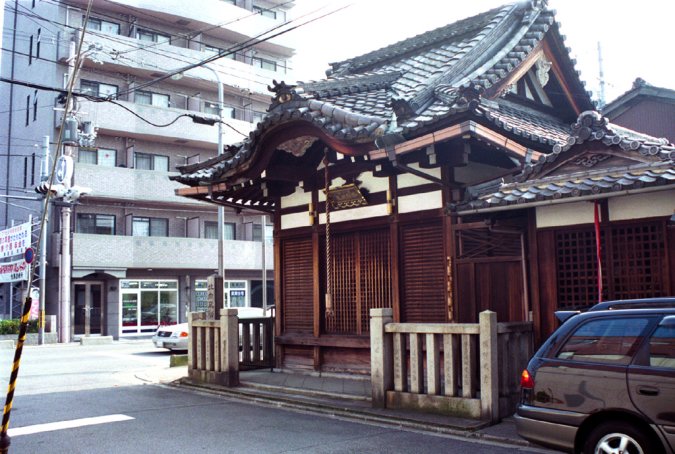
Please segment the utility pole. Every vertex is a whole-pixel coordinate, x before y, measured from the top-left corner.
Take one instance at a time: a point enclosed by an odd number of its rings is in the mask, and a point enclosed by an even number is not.
[[[266,317],[267,305],[267,279],[266,256],[266,215],[263,214],[261,217],[262,241],[261,247],[262,251],[262,300],[263,316]]]
[[[40,274],[40,283],[39,281],[40,294],[38,323],[38,345],[44,344],[45,322],[46,290],[46,276],[47,244],[49,212],[49,207],[48,198],[45,196],[45,202],[43,207],[45,219],[43,225],[43,231],[41,237],[39,264]],[[43,156],[40,175],[40,179],[41,183],[48,181],[50,165],[49,136],[44,136],[43,143]]]

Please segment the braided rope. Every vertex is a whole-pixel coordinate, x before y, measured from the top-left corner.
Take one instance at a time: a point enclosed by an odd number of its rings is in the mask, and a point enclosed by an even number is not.
[[[329,196],[330,180],[328,168],[328,148],[325,151],[325,156],[323,161],[324,165],[325,187],[325,204],[326,224],[325,228],[326,234],[326,303],[326,316],[334,316],[332,301],[333,287],[332,277],[333,278],[331,245],[330,230],[330,209]]]

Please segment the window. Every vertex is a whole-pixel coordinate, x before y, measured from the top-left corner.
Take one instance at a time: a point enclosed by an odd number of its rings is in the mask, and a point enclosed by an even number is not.
[[[87,20],[87,24],[86,28],[89,30],[98,31],[105,33],[119,35],[120,33],[120,25],[116,23],[96,18],[90,18]]]
[[[25,126],[28,126],[30,122],[30,116],[31,98],[29,94],[26,99],[26,109],[25,122]]]
[[[168,35],[149,30],[139,28],[136,33],[136,38],[142,41],[146,41],[160,43],[170,43],[171,37]]]
[[[130,335],[147,333],[151,334],[155,332],[159,324],[168,325],[177,323],[178,305],[178,281],[172,280],[120,280],[121,329],[121,333]]]
[[[278,14],[274,11],[260,7],[256,6],[253,6],[252,9],[255,12],[265,17],[270,17],[268,18],[276,19]]]
[[[218,54],[218,55],[223,54],[224,57],[232,59],[236,59],[236,57],[237,53],[220,47],[208,45],[204,45],[204,51],[211,53]]]
[[[146,91],[137,90],[135,93],[134,99],[137,104],[149,105],[159,107],[170,107],[170,99],[169,95],[163,94],[154,93]]]
[[[662,368],[675,369],[675,317],[670,316],[664,319],[651,337],[649,343],[649,356],[650,366]]]
[[[218,239],[217,222],[213,221],[205,221],[204,230],[204,238],[209,239]],[[224,228],[223,232],[223,236],[225,240],[235,240],[235,224],[226,222],[223,226]]]
[[[117,99],[118,87],[115,85],[107,84],[83,79],[80,83],[80,89],[81,93],[93,96],[102,97],[110,97],[113,99]]]
[[[662,277],[663,273],[653,271],[664,269],[667,255],[667,229],[666,220],[640,224],[616,222],[606,228],[601,227],[601,242],[603,277],[603,300],[633,299],[664,296],[668,295],[667,281]],[[566,228],[556,231],[555,238],[556,275],[558,284],[557,295],[558,309],[565,310],[586,307],[598,300],[597,291],[598,265],[597,267],[595,234],[593,226],[583,228]]]
[[[590,321],[580,326],[571,336],[561,348],[556,357],[560,359],[621,365],[629,364],[636,349],[640,342],[642,333],[650,320],[645,318],[620,318],[609,317]]]
[[[256,124],[262,122],[265,114],[264,112],[254,111],[252,113],[252,123]]]
[[[78,151],[78,162],[88,164],[92,164],[109,167],[116,167],[116,150],[104,148],[90,149],[80,147]]]
[[[141,170],[169,171],[169,160],[168,156],[158,155],[136,152],[134,155],[134,168]]]
[[[247,281],[224,281],[224,307],[248,307],[247,302]],[[195,280],[195,289],[193,293],[194,309],[196,311],[206,311],[208,304],[208,289],[207,280]]]
[[[247,307],[247,281],[224,281],[224,306],[232,308],[241,307]]]
[[[168,219],[163,218],[133,217],[132,222],[132,236],[146,236],[168,237]]]
[[[236,228],[235,223],[231,223],[225,222],[224,225],[224,239],[227,240],[235,240]]]
[[[30,65],[32,64],[33,54],[33,35],[31,35],[29,39],[29,45],[28,64]]]
[[[275,61],[267,59],[260,57],[251,57],[251,63],[253,66],[261,68],[266,70],[275,71],[277,70],[277,64]]]
[[[34,91],[33,102],[33,115],[32,117],[34,123],[37,119],[38,101],[38,91],[36,90]]]
[[[108,235],[115,235],[115,216],[113,215],[87,213],[77,213],[76,230],[77,233]]]
[[[40,58],[40,53],[41,33],[41,28],[38,28],[37,33],[36,47],[36,51],[35,58],[38,59]]]
[[[218,239],[218,235],[217,222],[211,221],[205,221],[204,228],[204,238],[209,239]]]
[[[204,106],[204,112],[210,114],[218,116],[218,102],[213,102],[205,101]],[[235,118],[235,111],[234,107],[228,106],[223,106],[223,113],[222,118]]]
[[[262,225],[258,224],[254,224],[252,227],[252,240],[257,242],[261,242],[262,240]]]

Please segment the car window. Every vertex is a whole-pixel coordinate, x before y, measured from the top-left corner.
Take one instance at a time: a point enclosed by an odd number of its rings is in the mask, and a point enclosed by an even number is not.
[[[579,326],[561,348],[556,357],[560,359],[623,365],[629,364],[636,348],[640,343],[642,333],[650,320],[643,318],[612,318],[592,320]]]
[[[649,342],[649,360],[650,366],[671,369],[675,369],[675,326],[659,326],[652,335]]]

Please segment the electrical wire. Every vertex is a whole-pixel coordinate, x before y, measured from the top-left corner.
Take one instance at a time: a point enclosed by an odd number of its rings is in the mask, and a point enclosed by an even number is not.
[[[162,53],[155,50],[147,50],[147,52],[162,57],[167,58],[187,64],[190,64],[200,60],[190,59],[181,53],[168,49],[162,49]],[[125,46],[130,46],[134,50],[141,50],[143,46],[134,46],[124,40],[109,34],[88,30],[87,34],[115,42]],[[261,81],[250,79],[240,74],[236,74],[220,70],[221,73],[254,83],[267,87],[269,82],[267,80]],[[32,17],[37,17],[44,21],[66,27],[76,31],[80,31],[82,27],[77,27],[48,19],[31,12]],[[114,60],[120,51],[111,47],[109,52],[106,53]],[[25,15],[28,13],[18,12],[19,15]],[[129,60],[138,64],[142,63],[137,61]],[[237,52],[228,54],[236,56]],[[155,67],[160,70],[164,70],[164,68]],[[70,42],[67,40],[60,40],[63,42]]]

